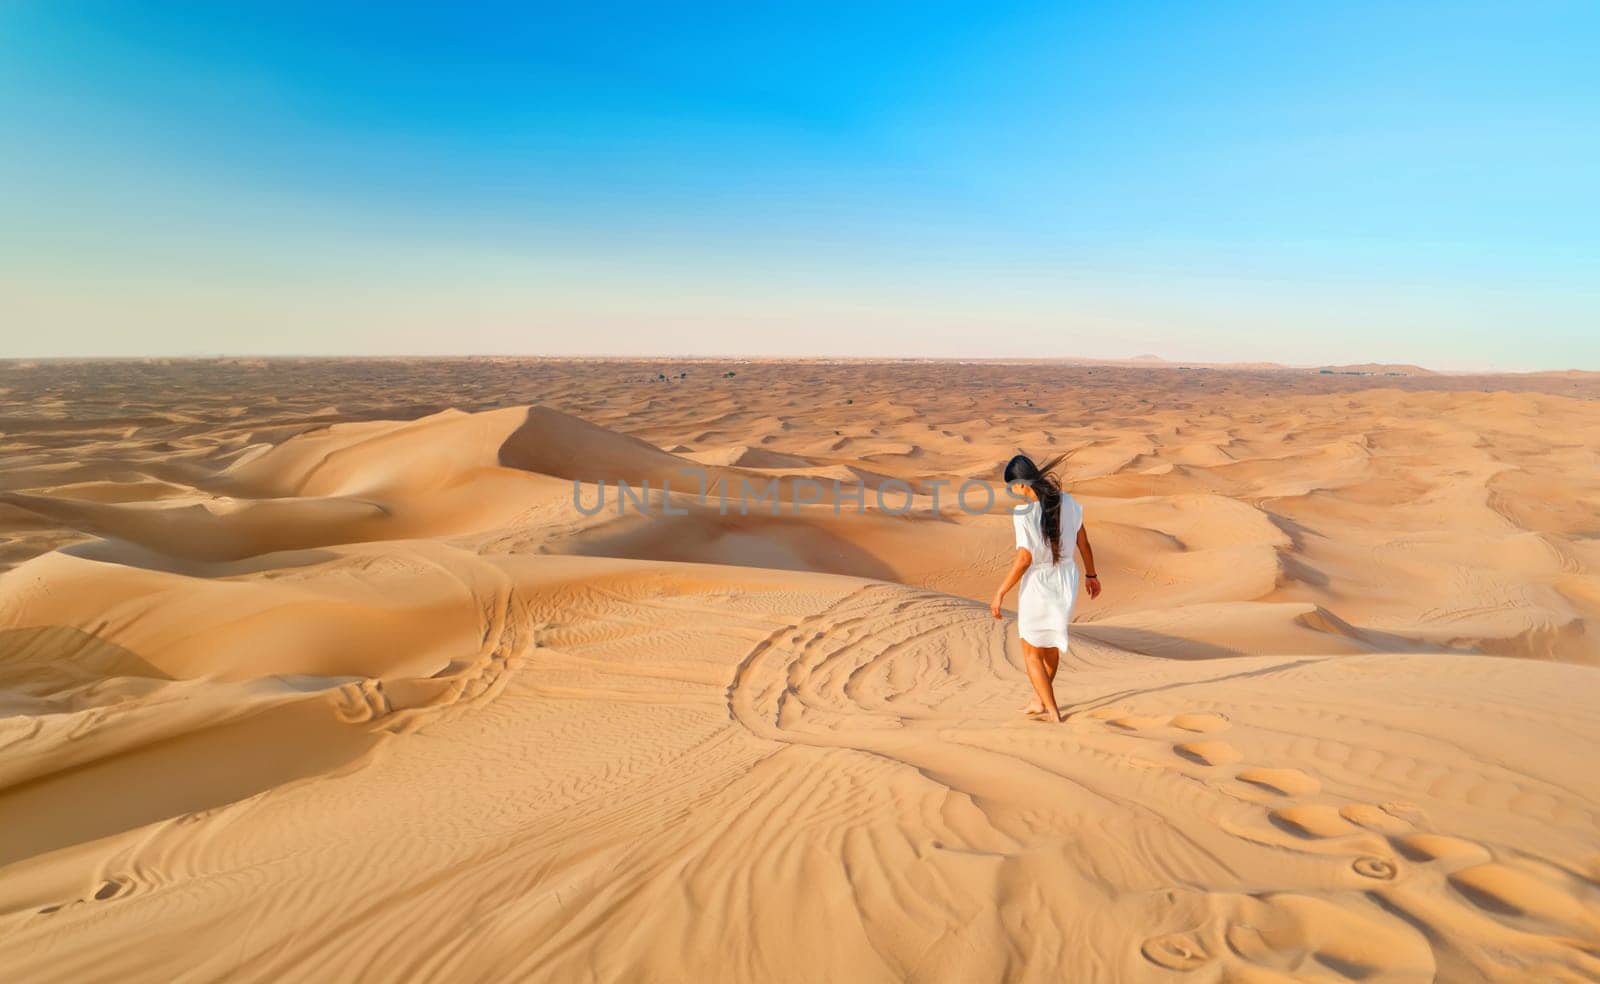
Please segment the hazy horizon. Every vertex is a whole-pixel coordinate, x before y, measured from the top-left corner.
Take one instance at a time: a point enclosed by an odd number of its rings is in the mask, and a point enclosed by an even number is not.
[[[1165,368],[1286,370],[1298,372],[1371,366],[1420,369],[1436,375],[1521,375],[1571,372],[1592,373],[1600,370],[1556,369],[1444,368],[1432,365],[1356,359],[1337,363],[1296,363],[1267,360],[1232,361],[1171,359],[1152,353],[1120,357],[1056,356],[966,356],[860,355],[825,353],[780,355],[741,353],[595,353],[545,354],[533,352],[449,352],[433,353],[289,352],[266,354],[217,351],[207,352],[130,355],[50,355],[0,356],[0,363],[113,362],[387,361],[509,360],[591,362],[702,362],[735,364],[773,362],[862,363],[970,363],[1047,364]]]
[[[1592,125],[1600,82],[1587,66],[1600,8],[1579,3],[1355,5],[1324,9],[1003,3],[979,10],[925,5],[665,8],[605,5],[553,12],[491,2],[465,11],[283,3],[221,7],[21,2],[0,6],[0,279],[1,358],[522,355],[526,356],[1125,359],[1149,351],[1173,362],[1400,363],[1447,371],[1600,369],[1600,132]]]

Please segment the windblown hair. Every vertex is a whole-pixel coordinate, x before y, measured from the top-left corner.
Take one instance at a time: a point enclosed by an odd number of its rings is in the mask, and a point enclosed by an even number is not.
[[[1059,563],[1061,556],[1061,488],[1059,480],[1053,473],[1066,455],[1058,455],[1039,466],[1026,454],[1019,453],[1008,461],[1004,469],[1004,479],[1008,487],[1016,483],[1025,483],[1035,492],[1041,507],[1040,520],[1042,533],[1052,552],[1052,563]]]

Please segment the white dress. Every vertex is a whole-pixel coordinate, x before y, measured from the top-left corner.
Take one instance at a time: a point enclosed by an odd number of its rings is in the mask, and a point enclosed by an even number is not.
[[[1017,547],[1029,549],[1033,561],[1022,577],[1019,588],[1018,625],[1020,639],[1038,648],[1056,648],[1064,653],[1068,645],[1068,627],[1079,585],[1079,577],[1074,555],[1077,535],[1083,519],[1082,507],[1069,495],[1062,493],[1060,523],[1061,557],[1059,563],[1052,563],[1052,554],[1041,528],[1041,506],[1036,500],[1013,511],[1013,521]]]

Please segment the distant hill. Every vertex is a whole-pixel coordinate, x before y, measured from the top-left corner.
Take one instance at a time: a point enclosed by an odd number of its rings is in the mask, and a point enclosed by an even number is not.
[[[1360,364],[1318,366],[1315,371],[1332,374],[1427,376],[1438,375],[1434,371],[1414,365],[1404,364],[1361,363]]]
[[[1061,361],[1077,365],[1161,369],[1192,369],[1301,372],[1319,373],[1332,375],[1432,377],[1442,375],[1457,375],[1461,373],[1443,373],[1413,364],[1367,362],[1354,364],[1296,365],[1267,361],[1235,362],[1175,361],[1152,353],[1118,359],[1077,357],[1050,361]]]
[[[1519,375],[1541,378],[1555,378],[1579,380],[1588,380],[1600,375],[1600,373],[1592,370],[1548,370],[1523,373]]]

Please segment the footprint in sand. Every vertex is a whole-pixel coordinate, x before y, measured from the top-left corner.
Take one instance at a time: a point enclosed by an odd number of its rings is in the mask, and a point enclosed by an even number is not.
[[[1187,971],[1200,967],[1210,959],[1209,954],[1199,939],[1192,933],[1177,933],[1149,939],[1141,947],[1141,954],[1153,964],[1170,970]]]
[[[91,895],[86,898],[76,899],[66,903],[60,903],[43,907],[36,911],[42,915],[55,913],[70,905],[74,905],[87,902],[99,902],[108,901],[126,893],[131,888],[132,882],[124,878],[110,878],[101,883]]]
[[[1104,721],[1108,725],[1127,731],[1144,731],[1168,727],[1198,733],[1214,733],[1227,730],[1231,725],[1227,718],[1220,714],[1205,712],[1186,712],[1171,716],[1135,714],[1122,708],[1104,708],[1088,712],[1088,716]]]
[[[1412,824],[1406,820],[1391,814],[1375,805],[1357,803],[1346,805],[1339,810],[1340,816],[1357,826],[1388,835],[1404,834],[1412,829]]]
[[[1477,843],[1446,835],[1427,833],[1416,833],[1392,838],[1391,842],[1399,853],[1411,861],[1423,863],[1435,861],[1460,862],[1464,864],[1485,862],[1491,859],[1489,851]]]
[[[1428,823],[1428,818],[1421,808],[1411,803],[1400,801],[1387,801],[1379,805],[1381,809],[1391,816],[1404,821],[1414,827],[1425,827]]]
[[[1477,907],[1497,915],[1532,919],[1580,937],[1592,937],[1600,932],[1600,914],[1579,895],[1600,895],[1589,886],[1587,892],[1578,879],[1548,865],[1526,859],[1480,863],[1453,872],[1447,877],[1451,886]]]
[[[1182,713],[1171,718],[1170,725],[1183,730],[1200,733],[1214,733],[1227,730],[1231,725],[1228,719],[1219,714],[1211,713]]]
[[[1105,719],[1106,724],[1126,731],[1144,731],[1164,727],[1168,722],[1168,718],[1157,716],[1121,715]]]
[[[1389,834],[1402,834],[1412,829],[1408,823],[1371,804],[1349,804],[1339,807],[1317,803],[1298,803],[1267,811],[1267,819],[1277,828],[1305,841],[1317,841],[1373,832]],[[1319,786],[1312,778],[1295,770],[1247,770],[1241,771],[1237,778],[1280,792],[1287,786],[1302,791],[1313,791]],[[1400,874],[1400,866],[1391,858],[1369,853],[1354,857],[1349,863],[1350,870],[1363,878],[1381,881],[1394,881]],[[1383,841],[1370,841],[1369,851],[1380,848]],[[1288,773],[1262,777],[1259,772]]]
[[[1246,964],[1290,974],[1294,980],[1351,980],[1433,980],[1435,965],[1431,948],[1425,936],[1399,919],[1373,915],[1325,899],[1284,893],[1266,895],[1242,900],[1223,936],[1230,951]],[[1303,971],[1320,967],[1332,972],[1325,975],[1302,977]]]
[[[375,722],[387,716],[393,710],[381,680],[365,679],[339,687],[336,714],[341,721],[352,724],[363,724]]]
[[[1203,740],[1179,743],[1173,746],[1174,752],[1185,759],[1207,766],[1219,766],[1239,761],[1243,756],[1230,743],[1217,740]]]
[[[1485,846],[1458,837],[1426,831],[1430,820],[1420,808],[1404,801],[1335,804],[1293,801],[1320,792],[1318,779],[1298,770],[1249,767],[1236,772],[1238,781],[1292,799],[1265,814],[1272,825],[1302,841],[1306,851],[1321,851],[1359,845],[1362,853],[1347,857],[1348,870],[1369,884],[1368,894],[1415,926],[1461,930],[1462,905],[1511,931],[1495,945],[1505,949],[1472,950],[1469,960],[1488,977],[1537,966],[1549,974],[1538,979],[1588,979],[1600,966],[1586,940],[1600,940],[1600,883],[1582,873],[1527,857],[1498,858]],[[1233,961],[1287,972],[1303,968],[1308,957],[1352,979],[1397,969],[1389,961],[1369,962],[1371,953],[1416,951],[1418,980],[1432,977],[1431,948],[1417,948],[1410,926],[1371,922],[1360,925],[1322,901],[1287,895],[1262,895],[1243,906],[1222,932],[1225,950],[1209,959],[1230,969]],[[1147,960],[1170,969],[1191,970],[1200,964],[1181,961],[1181,953],[1205,954],[1204,939],[1185,949],[1181,935],[1148,940],[1143,951]],[[1194,746],[1226,743],[1196,742],[1180,747],[1184,756],[1204,760]],[[1389,939],[1382,947],[1373,942],[1380,936]],[[1395,852],[1385,857],[1384,845]]]
[[[1337,808],[1323,804],[1302,804],[1271,810],[1268,815],[1270,821],[1276,826],[1298,837],[1309,839],[1334,838],[1355,832],[1359,829],[1343,816]]]
[[[1440,881],[1423,881],[1421,890],[1381,889],[1374,894],[1415,923],[1475,939],[1494,941],[1492,946],[1468,948],[1468,957],[1485,978],[1515,980],[1600,980],[1596,941],[1600,941],[1600,886],[1583,874],[1529,857],[1495,858],[1487,846],[1449,835],[1418,832],[1390,838],[1398,853],[1414,863],[1434,867],[1447,891],[1438,892]],[[1487,923],[1462,919],[1465,913],[1474,913]],[[1498,934],[1488,929],[1488,921],[1501,927]]]
[[[1314,794],[1320,790],[1321,784],[1317,779],[1297,769],[1289,768],[1269,768],[1253,767],[1244,769],[1236,774],[1236,778],[1244,782],[1283,796],[1298,796]]]
[[[1400,919],[1371,913],[1315,897],[1283,893],[1268,893],[1254,896],[1211,895],[1209,900],[1217,921],[1198,930],[1150,938],[1141,947],[1141,954],[1148,962],[1168,970],[1186,972],[1216,964],[1207,980],[1352,980],[1417,981],[1434,979],[1435,964],[1427,938]]]
[[[1112,718],[1131,715],[1131,711],[1123,707],[1111,706],[1094,708],[1083,712],[1084,716],[1098,720],[1107,721]]]

